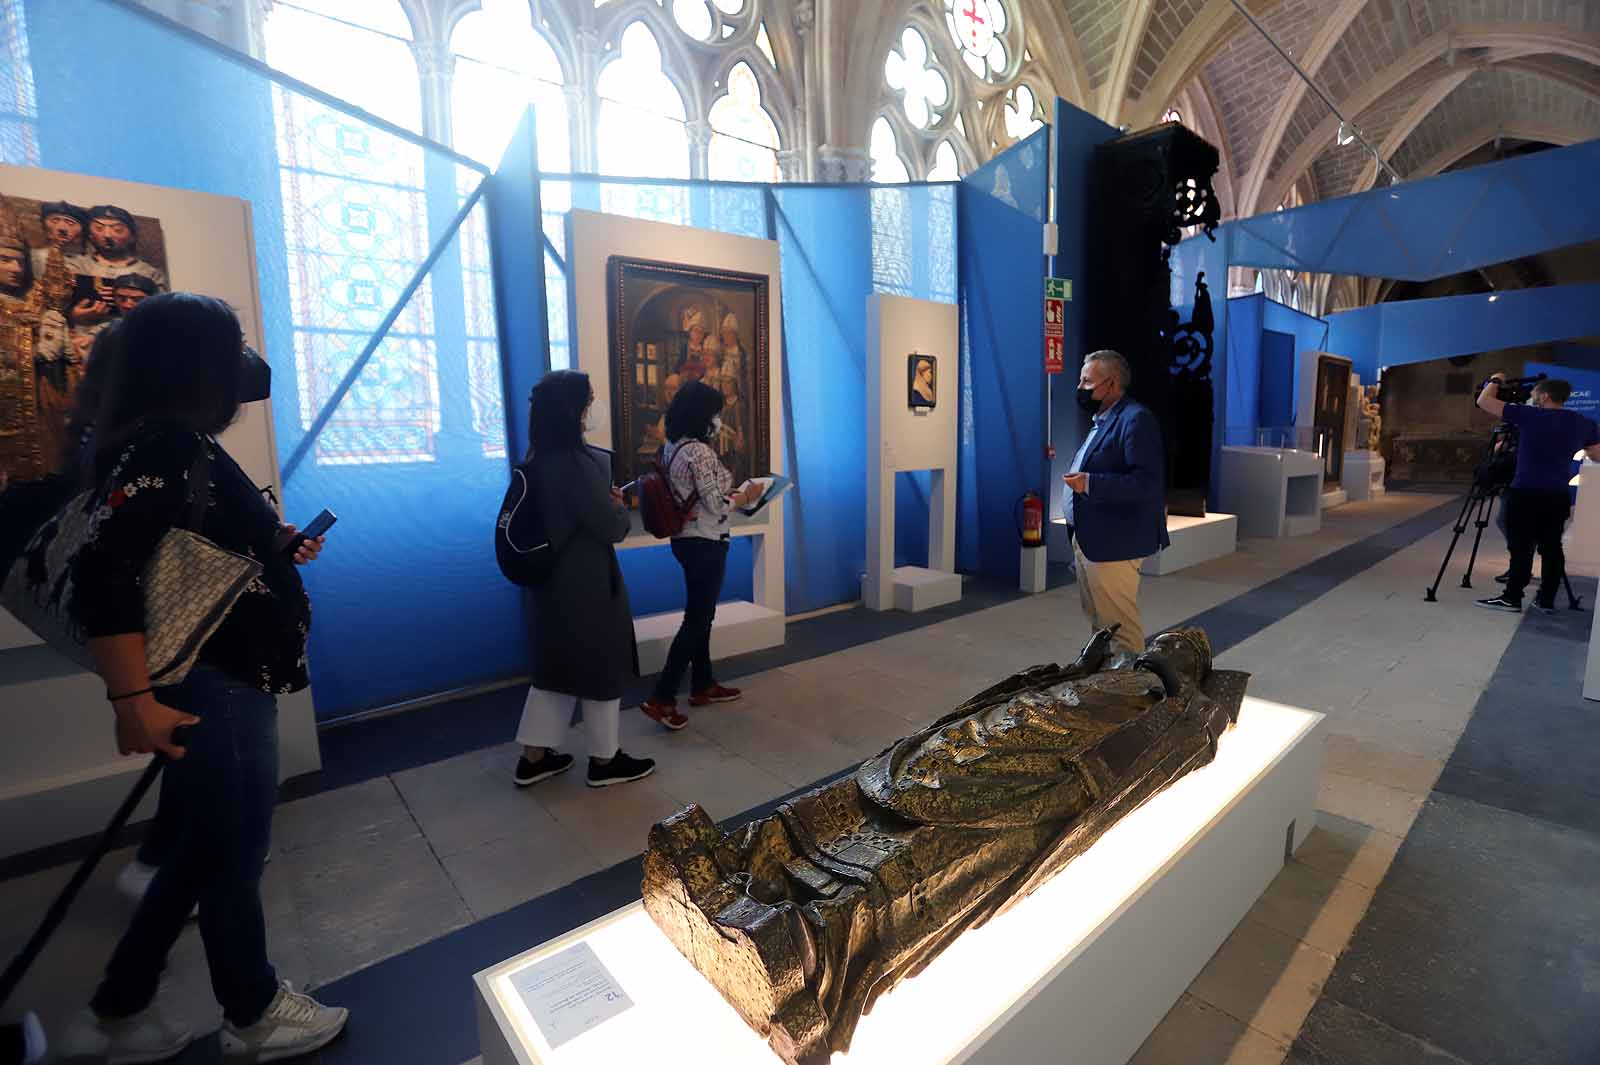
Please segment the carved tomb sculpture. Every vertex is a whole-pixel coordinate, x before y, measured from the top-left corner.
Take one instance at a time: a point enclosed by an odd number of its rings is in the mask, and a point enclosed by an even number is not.
[[[644,905],[656,924],[787,1063],[814,1063],[848,1049],[859,1020],[883,993],[916,974],[967,929],[981,925],[1033,891],[1127,814],[1178,778],[1213,760],[1220,737],[1237,718],[1248,675],[1213,669],[1209,640],[1198,628],[1159,634],[1138,660],[1108,658],[1112,629],[1099,632],[1071,665],[1035,667],[1004,680],[860,766],[853,774],[785,803],[773,814],[724,833],[697,804],[654,826],[645,857]]]

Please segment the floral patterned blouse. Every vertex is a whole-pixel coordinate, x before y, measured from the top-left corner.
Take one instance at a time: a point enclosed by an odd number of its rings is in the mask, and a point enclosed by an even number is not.
[[[75,613],[89,638],[143,631],[145,622],[141,574],[165,533],[187,519],[191,499],[188,480],[203,447],[210,456],[210,502],[199,533],[219,546],[262,562],[264,571],[247,586],[227,616],[202,649],[200,659],[241,681],[270,693],[290,693],[307,687],[306,646],[311,617],[309,601],[294,564],[276,548],[280,528],[277,516],[246,475],[214,439],[178,426],[152,426],[138,433],[115,458],[96,493],[90,534],[75,563]]]

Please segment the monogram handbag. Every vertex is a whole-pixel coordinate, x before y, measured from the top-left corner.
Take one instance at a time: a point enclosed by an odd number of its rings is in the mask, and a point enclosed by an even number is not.
[[[210,499],[210,456],[205,446],[189,475],[189,510],[183,525],[167,530],[140,576],[145,604],[146,658],[152,687],[176,685],[188,674],[205,643],[220,624],[250,581],[261,574],[261,563],[218,546],[199,534]],[[74,599],[74,563],[93,532],[98,491],[92,489],[77,496],[38,530],[21,556],[15,561],[0,590],[0,603],[48,645],[85,669],[95,669],[82,628],[71,609]]]

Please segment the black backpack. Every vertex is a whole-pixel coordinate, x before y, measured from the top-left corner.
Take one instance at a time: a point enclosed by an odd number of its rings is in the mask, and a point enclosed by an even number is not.
[[[554,545],[548,535],[537,493],[538,481],[531,462],[513,468],[511,481],[501,506],[495,527],[495,553],[500,570],[507,579],[520,586],[537,587],[545,583],[553,573],[563,545]]]

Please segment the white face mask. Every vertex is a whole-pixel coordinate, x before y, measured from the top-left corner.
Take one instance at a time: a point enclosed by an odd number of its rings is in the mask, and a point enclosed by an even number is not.
[[[710,428],[712,436],[721,432],[723,428],[723,423],[719,414],[712,419]]]

